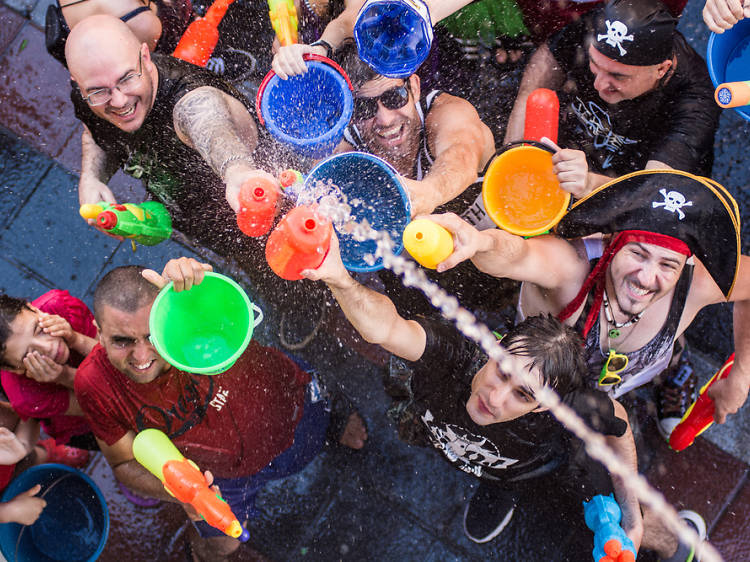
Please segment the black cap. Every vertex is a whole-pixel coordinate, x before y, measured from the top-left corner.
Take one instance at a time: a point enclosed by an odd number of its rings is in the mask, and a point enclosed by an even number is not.
[[[724,294],[728,298],[734,284],[740,257],[740,218],[736,202],[723,186],[710,179],[675,170],[647,170],[632,173],[607,183],[573,205],[556,227],[556,233],[564,238],[575,238],[597,233],[612,233],[627,230],[639,230],[663,234],[683,241],[707,269]]]
[[[593,32],[589,39],[592,45],[600,52],[607,57],[627,65],[642,66],[656,65],[672,57],[674,36],[677,20],[670,12],[666,6],[657,0],[612,0],[594,14],[593,23]]]

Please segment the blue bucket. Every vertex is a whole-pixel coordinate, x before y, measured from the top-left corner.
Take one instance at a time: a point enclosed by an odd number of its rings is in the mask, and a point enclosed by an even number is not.
[[[384,77],[403,78],[414,73],[429,54],[433,37],[433,31],[428,9],[422,0],[367,0],[360,10],[355,21],[353,34],[358,50],[359,57]]]
[[[290,146],[302,155],[314,158],[321,158],[330,154],[343,138],[343,133],[351,118],[353,107],[352,85],[342,68],[332,60],[318,55],[307,54],[303,57],[307,62],[308,72],[281,80],[273,70],[267,74],[260,85],[256,99],[257,115],[270,134],[279,141]]]
[[[109,528],[109,514],[105,499],[98,487],[86,474],[61,464],[44,464],[31,467],[16,477],[9,485],[3,494],[1,501],[5,502],[38,484],[43,487],[37,496],[42,497],[47,503],[38,520],[29,527],[16,523],[0,524],[0,549],[8,562],[93,561],[99,557],[107,541]]]
[[[750,19],[742,19],[730,29],[721,34],[711,33],[707,48],[707,63],[710,76],[715,88],[720,84],[726,82],[746,81],[750,79]],[[750,121],[750,106],[732,108],[744,119]]]
[[[351,219],[358,222],[366,220],[374,230],[387,230],[395,244],[394,253],[399,254],[403,251],[402,234],[411,217],[411,209],[408,197],[395,169],[383,160],[370,154],[359,152],[350,152],[332,156],[321,162],[312,169],[305,180],[304,190],[315,190],[317,181],[326,184],[329,180],[340,189],[351,207]],[[361,242],[354,239],[353,235],[338,232],[342,261],[348,270],[356,272],[368,272],[383,269],[382,259],[378,258],[374,263],[367,263],[364,255],[376,253],[376,242],[371,240]]]

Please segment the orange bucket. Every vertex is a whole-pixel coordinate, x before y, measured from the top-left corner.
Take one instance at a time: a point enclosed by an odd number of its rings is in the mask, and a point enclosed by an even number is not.
[[[553,228],[567,211],[571,194],[561,189],[553,169],[551,149],[542,144],[531,141],[508,144],[493,158],[484,175],[482,194],[486,212],[497,226],[513,234],[521,236],[533,236],[541,234]]]

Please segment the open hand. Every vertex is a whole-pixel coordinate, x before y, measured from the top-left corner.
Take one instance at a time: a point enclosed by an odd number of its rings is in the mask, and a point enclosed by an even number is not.
[[[58,382],[60,378],[63,374],[64,366],[57,363],[52,359],[34,350],[30,352],[24,357],[23,361],[26,371],[26,376],[40,383],[53,383]]]
[[[211,265],[199,262],[193,258],[182,257],[168,261],[161,275],[155,271],[150,269],[143,270],[142,275],[145,279],[161,289],[171,281],[176,292],[188,290],[194,286],[199,284],[203,281],[205,272],[214,270]]]
[[[16,436],[14,432],[4,427],[0,427],[0,465],[12,465],[23,459],[29,452],[23,442]]]
[[[57,315],[41,313],[39,323],[44,332],[53,337],[62,337],[70,347],[75,341],[76,337],[76,333],[72,328],[69,322],[63,318]]]

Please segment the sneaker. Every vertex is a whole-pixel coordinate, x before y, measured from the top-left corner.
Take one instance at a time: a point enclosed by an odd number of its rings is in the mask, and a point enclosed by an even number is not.
[[[661,435],[668,441],[672,431],[681,420],[689,407],[698,397],[698,380],[684,352],[669,376],[656,390],[657,396],[657,403],[658,429]]]
[[[51,463],[57,463],[78,469],[83,467],[88,463],[90,456],[90,451],[64,445],[57,445],[54,438],[47,439],[38,441],[37,445],[43,447],[47,453],[47,458],[46,462]]]
[[[484,482],[480,482],[478,489],[467,505],[464,514],[463,526],[466,536],[475,543],[485,543],[493,539],[500,534],[510,521],[519,499],[516,493],[501,488]]]
[[[699,536],[701,541],[705,541],[707,537],[707,530],[705,522],[701,515],[694,511],[689,510],[678,511],[678,516],[685,521],[688,525],[692,527]],[[667,559],[663,559],[659,562],[701,562],[695,555],[695,549],[691,546],[679,542],[677,549],[674,555]]]

